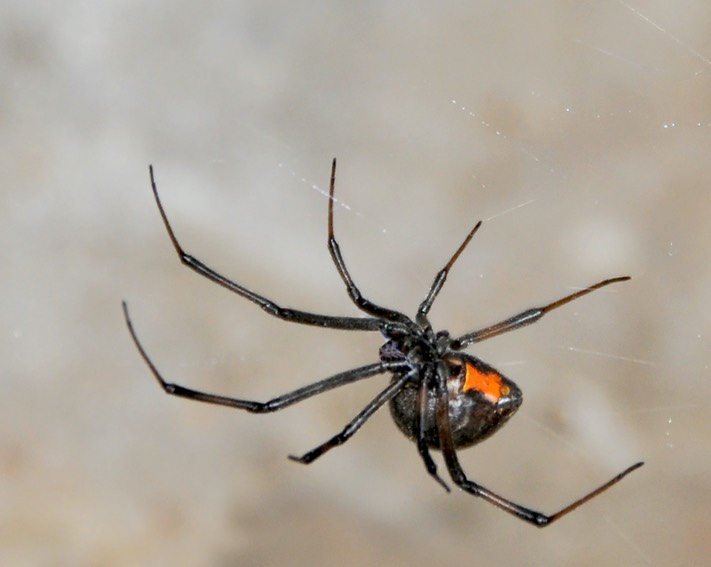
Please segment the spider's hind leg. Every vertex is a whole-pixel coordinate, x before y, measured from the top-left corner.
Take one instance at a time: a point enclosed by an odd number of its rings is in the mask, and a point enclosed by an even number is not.
[[[428,473],[448,492],[450,492],[450,488],[438,474],[436,464],[432,458],[426,440],[426,414],[428,410],[428,389],[426,381],[424,379],[418,391],[416,413],[416,417],[418,424],[418,433],[416,441],[418,452],[424,463]]]
[[[502,497],[479,484],[467,478],[459,462],[453,440],[449,420],[447,393],[444,390],[444,394],[440,393],[437,405],[437,424],[442,452],[450,475],[454,483],[463,490],[473,495],[481,498],[503,510],[521,519],[538,527],[545,527],[576,509],[620,481],[630,473],[642,466],[644,462],[639,462],[629,467],[605,483],[576,501],[553,514],[547,515],[523,506]]]

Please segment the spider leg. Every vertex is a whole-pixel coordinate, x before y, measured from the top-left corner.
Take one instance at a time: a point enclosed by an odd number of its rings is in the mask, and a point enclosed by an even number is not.
[[[605,483],[576,501],[550,516],[520,505],[500,496],[481,485],[467,478],[459,462],[453,440],[450,426],[448,400],[446,385],[438,383],[438,398],[436,410],[436,419],[441,449],[449,472],[453,482],[463,490],[486,501],[515,516],[538,527],[545,527],[579,507],[617,483],[630,473],[643,465],[643,462],[639,462],[629,467]]]
[[[450,269],[483,223],[480,220],[469,233],[463,242],[453,255],[445,266],[436,276],[431,286],[425,299],[419,307],[416,317],[417,322],[421,325],[427,324],[426,316],[430,309],[434,301],[444,284],[448,275]]]
[[[227,278],[206,265],[200,260],[185,252],[178,240],[167,217],[159,196],[152,166],[149,166],[150,177],[153,194],[166,230],[180,260],[185,265],[207,279],[243,297],[256,304],[269,314],[284,320],[309,325],[331,328],[350,330],[379,330],[381,326],[380,322],[372,318],[366,318],[331,316],[321,315],[282,307],[270,300]]]
[[[333,261],[340,276],[346,287],[349,296],[355,305],[360,309],[371,316],[393,322],[397,322],[406,324],[410,322],[409,318],[405,315],[401,313],[375,304],[364,297],[352,279],[340,252],[340,248],[334,236],[333,217],[333,210],[335,183],[336,159],[334,158],[332,164],[329,192],[328,221],[328,248]]]
[[[265,413],[274,412],[301,401],[332,389],[399,368],[399,364],[383,362],[371,364],[343,372],[264,402],[240,399],[207,393],[167,382],[149,357],[136,335],[132,322],[129,316],[127,304],[123,302],[124,315],[129,331],[140,354],[161,387],[167,394],[212,404],[241,409],[254,413]]]
[[[547,313],[587,294],[593,291],[611,284],[632,279],[628,276],[623,276],[604,280],[586,288],[555,301],[545,306],[529,309],[501,322],[477,331],[463,335],[453,340],[450,346],[453,350],[459,350],[471,344],[485,340],[493,337],[531,324],[537,321]]]
[[[425,377],[422,381],[418,391],[416,416],[419,426],[416,442],[418,452],[424,463],[428,473],[448,492],[450,492],[450,488],[437,473],[437,468],[436,464],[432,458],[426,441],[425,434],[426,425],[425,420],[428,411],[428,387],[427,380]]]
[[[289,459],[304,464],[309,464],[314,461],[328,451],[348,441],[365,423],[373,414],[396,395],[402,388],[406,382],[412,378],[412,373],[407,373],[402,376],[394,380],[380,393],[339,433],[324,443],[306,453],[300,457],[299,456],[289,455]]]

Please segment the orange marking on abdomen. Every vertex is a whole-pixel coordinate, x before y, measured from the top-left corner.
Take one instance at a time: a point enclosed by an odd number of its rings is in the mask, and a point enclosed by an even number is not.
[[[503,396],[509,393],[509,387],[503,384],[501,375],[495,372],[485,373],[480,371],[472,364],[467,362],[465,365],[466,370],[464,387],[464,391],[475,390],[481,392],[490,402],[495,403]]]

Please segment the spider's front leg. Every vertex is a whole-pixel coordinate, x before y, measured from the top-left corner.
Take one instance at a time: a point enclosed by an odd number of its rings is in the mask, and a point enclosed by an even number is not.
[[[381,329],[381,322],[377,319],[370,317],[327,316],[283,307],[271,300],[230,279],[211,268],[194,256],[185,251],[176,236],[160,198],[152,166],[149,166],[151,184],[153,195],[165,228],[181,263],[207,279],[256,304],[268,314],[286,321],[327,328],[350,330],[362,330],[375,331]]]
[[[333,210],[335,187],[336,157],[332,162],[329,190],[328,217],[328,248],[334,264],[340,276],[346,287],[349,297],[358,308],[372,317],[392,322],[409,323],[409,318],[400,312],[377,305],[363,296],[353,280],[343,259],[334,231]]]
[[[343,372],[264,402],[240,399],[203,392],[172,383],[166,381],[148,355],[138,338],[129,315],[127,304],[123,302],[124,317],[128,328],[135,345],[157,382],[165,392],[171,395],[211,404],[241,409],[254,413],[268,413],[277,411],[311,397],[335,388],[391,371],[398,366],[394,363],[382,362],[371,364]]]

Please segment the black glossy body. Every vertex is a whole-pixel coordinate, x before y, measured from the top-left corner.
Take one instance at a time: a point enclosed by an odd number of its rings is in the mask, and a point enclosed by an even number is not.
[[[459,352],[470,345],[536,322],[546,313],[604,286],[630,279],[626,276],[607,279],[543,306],[525,310],[496,324],[451,339],[447,331],[434,332],[427,316],[454,263],[481,225],[477,223],[443,269],[439,271],[413,319],[400,312],[380,306],[363,297],[348,271],[334,235],[333,214],[336,162],[334,158],[331,173],[328,210],[328,250],[353,304],[367,316],[358,317],[322,315],[284,307],[215,271],[200,260],[184,251],[175,234],[161,203],[151,166],[150,171],[153,194],[166,230],[181,262],[203,277],[252,302],[269,314],[285,321],[314,326],[352,331],[380,331],[387,341],[380,349],[378,362],[345,371],[263,402],[208,393],[166,381],[156,367],[139,341],[129,316],[127,304],[123,303],[125,320],[136,347],[156,380],[166,393],[192,400],[239,409],[254,413],[274,412],[329,390],[382,374],[391,374],[391,381],[338,434],[300,457],[290,456],[293,460],[309,464],[331,449],[344,443],[359,430],[376,411],[388,403],[397,426],[415,443],[428,473],[448,491],[448,487],[439,475],[429,449],[440,449],[450,476],[459,488],[539,527],[548,525],[607,489],[643,463],[636,463],[601,486],[552,515],[546,515],[509,501],[466,477],[459,463],[456,450],[472,445],[492,435],[515,413],[522,401],[521,391],[516,385],[478,358]]]
[[[458,449],[467,448],[488,438],[502,427],[517,411],[523,400],[522,393],[515,383],[497,373],[494,369],[471,355],[458,354],[448,358],[443,368],[447,372],[444,378],[446,382],[450,428],[454,446]],[[424,437],[428,447],[440,450],[440,440],[435,417],[435,410],[438,400],[435,387],[427,388],[426,410],[420,423],[418,409],[418,384],[409,381],[389,403],[391,415],[400,430],[413,441],[417,439],[420,427],[424,426]],[[509,389],[509,393],[496,400],[491,400],[482,391],[475,389],[465,390],[465,363],[478,366],[483,371],[498,374]]]

